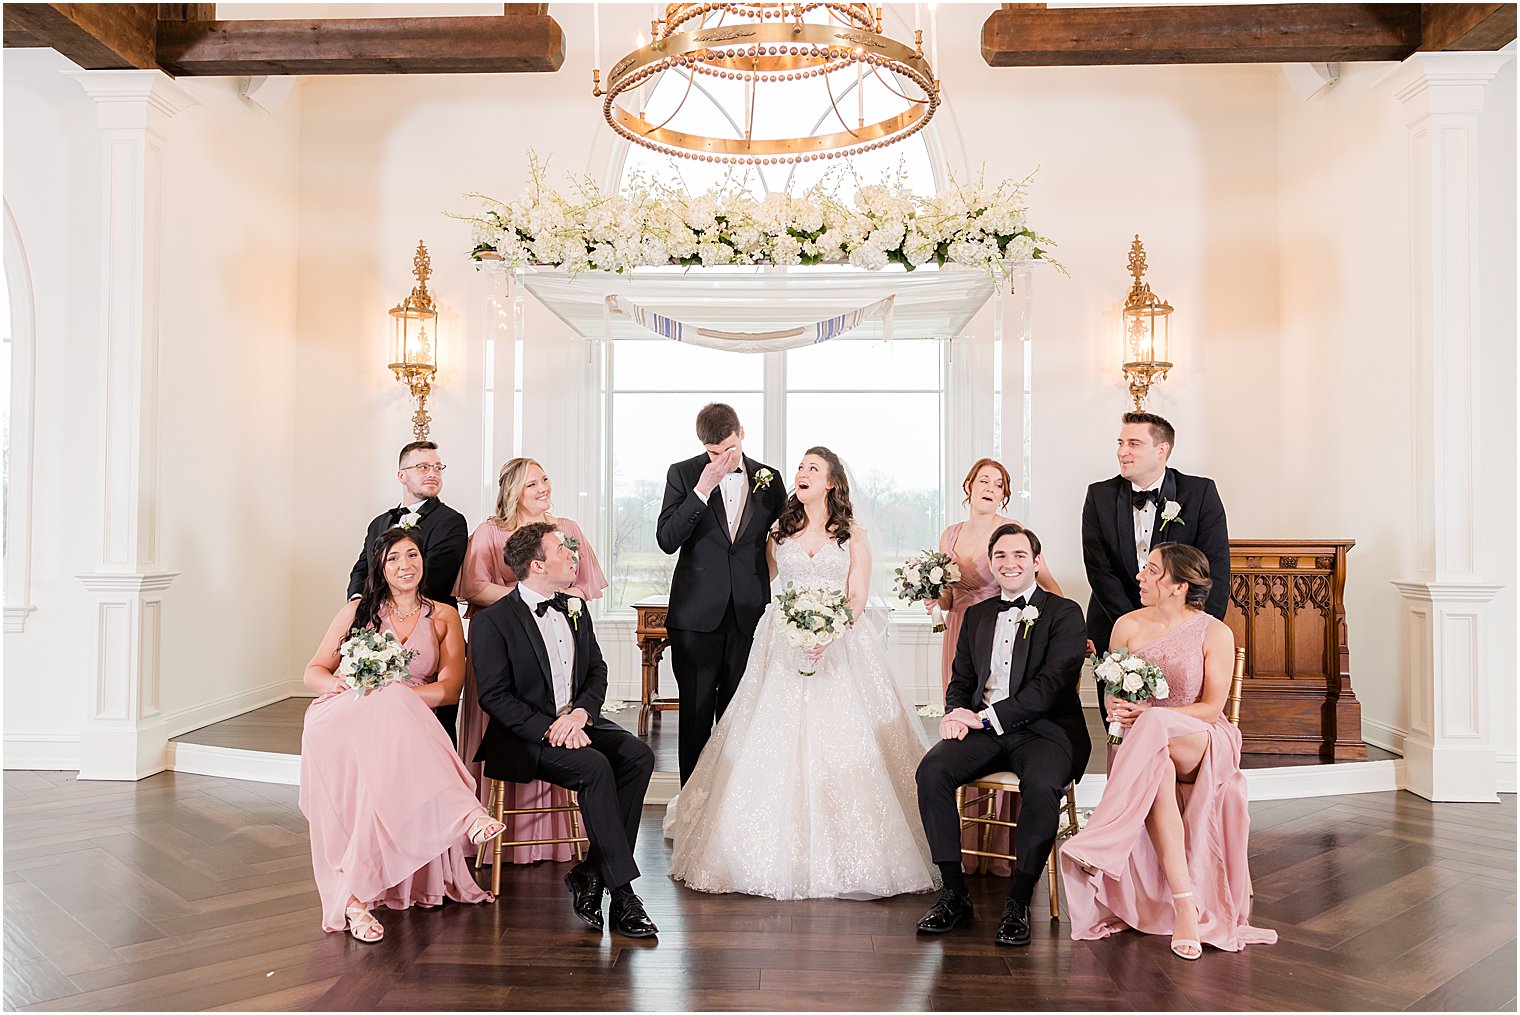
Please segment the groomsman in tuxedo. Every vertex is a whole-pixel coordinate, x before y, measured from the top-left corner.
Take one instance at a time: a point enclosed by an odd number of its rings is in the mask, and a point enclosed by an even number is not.
[[[1004,910],[993,939],[1000,945],[1022,946],[1031,943],[1029,905],[1057,837],[1064,786],[1082,776],[1092,748],[1077,690],[1085,652],[1085,628],[1078,604],[1037,587],[1037,572],[1044,564],[1037,535],[1015,523],[996,528],[989,541],[989,560],[1002,594],[969,608],[959,634],[939,732],[942,739],[923,758],[917,770],[918,806],[933,860],[944,880],[938,899],[918,925],[919,933],[946,933],[973,915],[961,865],[961,825],[956,803],[957,790],[973,779],[1009,769],[1019,777],[1021,799],[1013,838],[1016,861]]]
[[[563,594],[576,580],[575,555],[550,523],[534,523],[517,529],[507,541],[503,559],[520,581],[511,593],[473,617],[469,646],[481,706],[490,719],[476,758],[492,776],[522,782],[541,780],[576,791],[591,850],[565,877],[575,915],[595,929],[603,930],[602,899],[605,888],[611,888],[610,921],[617,932],[637,939],[658,933],[631,884],[640,875],[633,854],[645,793],[654,769],[653,752],[641,740],[600,715],[607,691],[607,668],[583,602]]]
[[[402,488],[400,503],[376,516],[369,524],[361,551],[351,571],[347,594],[350,600],[359,597],[369,568],[369,555],[376,538],[387,529],[399,525],[406,527],[417,535],[424,558],[424,595],[433,601],[454,606],[453,589],[466,551],[468,532],[464,516],[439,500],[445,467],[441,461],[436,444],[430,441],[413,441],[400,450],[397,478]],[[457,704],[433,709],[452,741],[456,738]]]
[[[775,471],[742,454],[744,432],[734,409],[724,403],[709,403],[697,415],[696,430],[705,452],[670,466],[657,531],[657,543],[666,554],[680,552],[671,582],[666,626],[671,643],[673,671],[680,689],[679,726],[679,763],[681,784],[689,778],[714,726],[733,697],[745,669],[758,621],[770,598],[770,578],[765,548],[768,531],[786,503],[786,488]]]
[[[1144,412],[1124,413],[1117,449],[1119,475],[1089,486],[1082,516],[1082,537],[1085,568],[1092,592],[1087,612],[1088,637],[1097,652],[1107,651],[1114,621],[1141,606],[1137,576],[1152,549],[1161,542],[1176,542],[1194,546],[1207,556],[1213,581],[1205,611],[1218,619],[1224,619],[1229,597],[1229,541],[1224,507],[1213,479],[1183,474],[1167,465],[1176,440],[1173,426],[1161,416]]]

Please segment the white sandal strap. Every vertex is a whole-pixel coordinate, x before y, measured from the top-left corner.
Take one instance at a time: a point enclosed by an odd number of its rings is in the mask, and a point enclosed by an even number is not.
[[[1182,893],[1173,893],[1172,895],[1173,899],[1190,898],[1194,897],[1194,892],[1190,890]]]

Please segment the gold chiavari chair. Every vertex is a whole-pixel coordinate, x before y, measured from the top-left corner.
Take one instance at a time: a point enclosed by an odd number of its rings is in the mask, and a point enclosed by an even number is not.
[[[514,840],[506,838],[506,831],[478,847],[475,867],[477,874],[482,867],[487,848],[494,849],[491,888],[493,895],[499,895],[504,850],[520,846],[543,845],[571,843],[576,860],[583,859],[590,840],[580,830],[580,815],[576,793],[565,789],[567,804],[529,808],[505,809],[505,780],[487,778],[489,803],[487,809],[496,819],[511,827],[508,816],[523,815],[569,813],[572,833],[569,837],[558,837]]]
[[[997,792],[1019,793],[1018,776],[1011,772],[999,772],[982,777],[963,786],[956,794],[962,830],[977,824],[982,828],[981,849],[962,849],[962,854],[985,858],[1006,859],[1012,865],[1016,859],[1012,853],[995,852],[990,849],[993,827],[1009,828],[1010,840],[1017,822],[993,817]],[[1069,782],[1065,790],[1066,824],[1058,831],[1056,847],[1062,839],[1074,834],[1079,829],[1074,784]],[[1053,848],[1048,863],[1048,875],[1051,918],[1059,919],[1060,909],[1057,849]],[[982,811],[974,813],[979,806]]]

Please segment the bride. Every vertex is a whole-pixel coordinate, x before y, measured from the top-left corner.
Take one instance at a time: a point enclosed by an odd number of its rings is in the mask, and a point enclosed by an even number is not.
[[[698,891],[743,893],[785,899],[828,897],[875,898],[932,890],[937,876],[918,817],[915,770],[926,749],[921,731],[888,670],[880,638],[859,620],[866,603],[871,561],[865,531],[854,524],[845,469],[828,448],[813,447],[801,459],[792,493],[766,544],[771,574],[797,586],[845,589],[856,623],[830,645],[803,654],[788,642],[774,602],[759,622],[746,670],[733,699],[682,791],[670,835],[674,842],[671,877]],[[805,659],[813,676],[800,675]]]

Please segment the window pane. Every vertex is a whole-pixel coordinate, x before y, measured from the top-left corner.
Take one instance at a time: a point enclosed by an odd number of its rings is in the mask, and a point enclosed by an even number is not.
[[[764,356],[722,351],[665,340],[647,341],[624,340],[613,343],[613,383],[617,391],[649,390],[709,391],[716,387],[731,391],[738,390],[761,391],[763,384]],[[704,399],[697,407],[712,399]]]
[[[940,475],[940,395],[936,392],[907,394],[851,393],[847,394],[789,393],[787,397],[788,482],[807,447],[822,444],[839,455],[853,475],[852,499],[869,529],[873,556],[872,595],[890,599],[892,570],[914,551],[935,547],[943,524],[938,486]]]
[[[610,444],[613,466],[613,499],[609,548],[601,556],[610,562],[608,601],[612,608],[627,606],[647,596],[667,593],[676,556],[663,553],[656,543],[655,532],[669,465],[702,451],[693,431],[696,414],[708,401],[725,401],[736,409],[750,437],[745,450],[753,458],[763,458],[764,410],[762,394],[756,393],[709,390],[684,394],[615,393],[612,401]]]
[[[940,343],[931,341],[866,341],[841,339],[787,352],[788,388],[793,391],[820,390],[862,391],[876,389],[907,389],[937,391],[941,385],[940,371],[942,359]],[[931,425],[937,430],[937,416]]]

